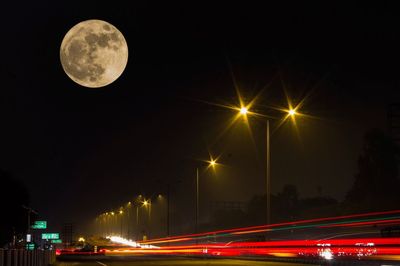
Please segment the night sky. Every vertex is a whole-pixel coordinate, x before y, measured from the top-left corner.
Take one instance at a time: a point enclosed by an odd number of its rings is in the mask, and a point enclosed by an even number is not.
[[[288,122],[274,132],[271,141],[272,193],[278,193],[286,183],[297,185],[301,197],[317,196],[320,185],[322,194],[342,200],[353,181],[365,131],[374,127],[387,128],[387,105],[400,101],[399,82],[399,15],[394,5],[346,5],[290,3],[257,5],[243,2],[222,4],[201,2],[180,4],[139,1],[47,1],[8,2],[1,10],[2,36],[0,118],[0,168],[7,170],[23,181],[31,193],[32,206],[54,226],[67,222],[81,223],[102,212],[118,207],[140,193],[157,194],[166,190],[162,182],[182,181],[173,190],[174,207],[184,216],[192,216],[195,169],[206,167],[202,159],[209,159],[208,152],[219,157],[223,166],[214,173],[202,170],[201,191],[208,201],[227,200],[248,201],[253,195],[265,192],[265,123],[260,119],[250,119],[252,136],[241,121],[224,131],[235,112],[207,103],[238,104],[233,78],[247,100],[262,92],[254,109],[265,114],[271,112],[270,106],[287,107],[284,87],[295,104],[307,97],[300,111],[314,117],[297,119],[298,131]],[[101,19],[113,24],[125,35],[129,49],[128,65],[120,78],[109,86],[97,89],[85,88],[73,82],[63,71],[59,57],[59,49],[65,33],[77,23],[88,19]],[[285,115],[272,111],[274,116]]]

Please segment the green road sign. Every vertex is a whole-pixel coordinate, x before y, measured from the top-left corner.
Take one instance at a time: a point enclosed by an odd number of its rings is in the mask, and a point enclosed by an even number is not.
[[[55,239],[59,239],[59,233],[42,233],[42,239],[50,240]]]
[[[47,221],[35,221],[34,225],[32,225],[32,229],[46,229],[47,227]]]
[[[30,243],[26,244],[26,249],[29,250],[34,250],[35,248],[35,244],[33,243]]]
[[[62,243],[62,240],[60,239],[52,239],[51,242],[52,243],[56,244],[57,243]]]

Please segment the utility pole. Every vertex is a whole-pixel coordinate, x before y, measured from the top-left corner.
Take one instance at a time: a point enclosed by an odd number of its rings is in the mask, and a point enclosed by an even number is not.
[[[30,207],[28,207],[24,205],[22,205],[22,209],[23,208],[27,210],[27,234],[31,233],[30,232],[31,222],[31,213],[37,214],[39,213]]]
[[[27,230],[26,234],[25,239],[26,242],[30,242],[33,241],[33,238],[31,234],[31,213],[38,214],[35,210],[30,207],[23,205],[21,207],[27,210]],[[13,242],[14,248],[15,246],[15,228],[14,231]],[[29,234],[29,239],[28,237]]]

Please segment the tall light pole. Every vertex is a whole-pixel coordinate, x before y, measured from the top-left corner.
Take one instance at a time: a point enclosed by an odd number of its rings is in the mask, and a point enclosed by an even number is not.
[[[267,207],[266,220],[267,224],[271,224],[271,167],[270,162],[271,158],[270,145],[270,122],[268,118],[266,121],[266,195]],[[243,106],[239,109],[239,114],[246,117],[249,112],[248,108]],[[287,111],[287,116],[293,117],[297,114],[295,109],[291,108]]]
[[[134,202],[128,202],[128,217],[130,217],[130,215],[129,210],[132,205],[133,204],[136,208],[136,216],[135,214],[136,220],[136,230],[132,230],[135,231],[136,231],[136,233],[132,232],[132,234],[136,235],[136,240],[139,240],[139,236],[140,232],[139,227],[139,209],[142,205],[143,207],[143,202],[141,201],[142,197],[142,195],[138,195],[133,201]],[[129,229],[129,222],[128,224],[128,231]]]
[[[143,206],[148,209],[148,231],[149,229],[148,235],[149,235],[150,235],[151,225],[151,196],[150,198],[146,200],[145,198],[142,205]],[[148,237],[150,237],[148,236],[146,236]]]
[[[195,223],[196,229],[195,227],[195,232],[198,233],[198,225],[199,209],[199,170],[197,166],[196,171],[196,210]]]
[[[110,220],[111,230],[110,230],[112,235],[115,235],[115,214],[112,210],[110,213],[111,217],[110,215]]]
[[[119,212],[120,216],[120,237],[123,237],[123,213],[124,213],[122,209],[121,208]]]
[[[130,224],[131,226],[130,219],[131,204],[130,200],[127,204],[127,239],[130,239],[130,226],[131,228]]]
[[[139,205],[136,205],[136,240],[139,240],[140,229],[139,228]]]
[[[170,235],[170,199],[171,201],[170,197],[171,193],[170,192],[171,187],[170,189],[171,184],[169,182],[167,185],[167,218],[166,216],[167,222],[166,220],[167,237],[171,236]]]
[[[271,210],[270,191],[271,186],[270,169],[270,131],[269,120],[267,119],[267,124],[266,147],[266,188],[267,208],[267,224],[271,224],[270,215]]]
[[[196,229],[195,227],[196,233],[198,233],[198,229],[199,211],[199,167],[197,167],[196,170],[196,210],[195,223]],[[208,166],[207,168],[211,167],[215,168],[215,167],[217,164],[216,159],[211,158],[210,161],[206,161],[208,162]]]
[[[162,184],[162,186],[165,186],[165,193],[165,197],[163,197],[163,195],[164,193],[160,193],[158,196],[158,200],[159,199],[165,198],[165,199],[166,201],[166,235],[167,237],[170,236],[170,219],[171,199],[171,192],[172,186],[181,183],[181,180],[169,181],[159,180],[158,182]]]
[[[35,210],[30,207],[23,205],[21,207],[27,210],[27,234],[30,234],[31,230],[31,213],[37,214],[39,213],[35,211]],[[14,242],[13,244],[15,244]],[[14,236],[15,238],[15,235]]]

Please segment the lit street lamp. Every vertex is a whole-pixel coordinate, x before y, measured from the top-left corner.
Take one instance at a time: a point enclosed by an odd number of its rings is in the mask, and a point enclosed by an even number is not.
[[[122,209],[119,210],[120,218],[120,237],[124,237],[122,236],[123,234],[123,213],[124,213]]]
[[[151,198],[150,198],[146,200],[145,201],[144,199],[143,206],[148,208],[148,218],[150,222],[151,218]]]
[[[131,207],[131,203],[130,200],[127,204],[127,239],[130,239],[130,232],[131,224],[130,217]]]
[[[271,156],[270,151],[270,126],[269,119],[267,119],[266,122],[266,181],[267,213],[267,224],[270,224],[271,222],[270,216],[271,212],[271,202],[270,198],[271,192],[271,174],[270,160]],[[252,113],[249,113],[249,107],[242,106],[239,110],[239,115],[243,116],[247,118],[247,115]],[[296,109],[291,108],[288,110],[286,110],[287,114],[287,118],[289,116],[293,118],[297,114]]]
[[[197,167],[196,170],[196,213],[195,220],[196,228],[196,233],[198,233],[198,228],[199,210],[199,167]],[[207,169],[211,167],[214,169],[217,164],[216,159],[211,158],[210,161],[205,161],[209,163],[208,164]]]

